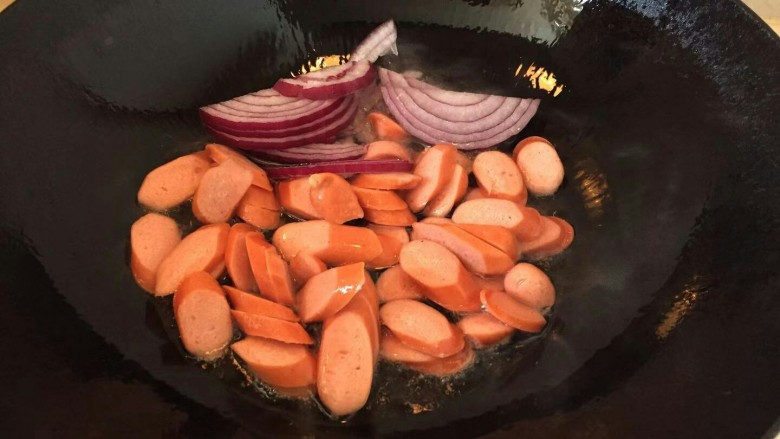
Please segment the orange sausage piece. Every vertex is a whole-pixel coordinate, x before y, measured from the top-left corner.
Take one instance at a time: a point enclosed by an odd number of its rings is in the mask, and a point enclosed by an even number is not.
[[[457,151],[452,145],[435,145],[424,152],[414,168],[414,173],[422,178],[422,181],[413,189],[408,192],[406,196],[406,200],[409,207],[413,212],[418,212],[423,210],[433,197],[437,195],[447,183],[450,181],[455,170]]]
[[[382,334],[381,341],[380,354],[382,358],[388,361],[402,363],[407,365],[414,364],[432,362],[439,358],[418,351],[404,344],[389,330],[385,330]]]
[[[499,343],[505,340],[514,332],[514,328],[506,325],[488,313],[478,313],[465,316],[456,324],[461,330],[466,338],[477,348],[485,348]]]
[[[247,191],[241,200],[236,210],[236,215],[244,221],[260,229],[274,229],[278,227],[281,221],[280,212],[280,207],[273,192],[265,190],[255,186],[251,186]]]
[[[274,318],[258,314],[250,314],[242,311],[232,310],[231,314],[241,330],[248,336],[254,336],[266,338],[286,343],[311,345],[314,341],[299,323]]]
[[[469,367],[474,361],[475,355],[468,343],[461,351],[449,357],[437,359],[431,362],[408,364],[409,367],[419,372],[427,375],[431,375],[439,377],[447,377],[461,372]]]
[[[476,199],[487,198],[489,198],[481,188],[477,187],[468,190],[462,201],[464,202]]]
[[[231,340],[233,335],[233,329],[229,305],[221,288],[214,278],[207,272],[199,271],[189,275],[184,279],[174,295],[173,304],[175,317],[181,340],[186,350],[196,357],[206,360],[213,360],[222,356]]]
[[[247,337],[231,345],[232,350],[245,361],[250,371],[260,380],[270,385],[288,388],[296,388],[308,386],[314,384],[315,379],[316,359],[310,350],[304,346],[284,343],[272,340],[256,337]]]
[[[517,202],[527,197],[523,194],[526,190],[524,185],[523,178],[517,165],[512,158],[500,151],[486,151],[477,155],[473,163],[473,172],[479,186],[488,197],[505,199]]]
[[[447,218],[433,217],[425,217],[419,220],[420,223],[429,224],[454,224],[451,219]]]
[[[294,322],[298,322],[299,318],[291,309],[285,306],[250,293],[244,292],[229,286],[223,286],[226,292],[234,309],[249,314],[261,315],[278,319]]]
[[[409,209],[405,201],[393,191],[370,189],[355,187],[353,189],[358,201],[363,209],[372,210],[380,210],[389,211],[407,209]]]
[[[363,158],[365,160],[400,159],[398,160],[413,161],[409,149],[405,146],[395,141],[389,140],[380,140],[367,144],[367,151]]]
[[[499,275],[504,273],[514,265],[514,261],[505,253],[453,224],[437,224],[415,223],[413,226],[412,239],[419,240],[428,240],[440,244],[456,255],[467,269],[475,273],[485,276]]]
[[[236,223],[231,228],[226,241],[225,260],[225,265],[228,273],[235,286],[241,290],[255,292],[257,291],[257,285],[252,272],[246,246],[245,238],[248,233],[255,232],[253,227],[244,223]]]
[[[459,228],[479,238],[508,255],[513,260],[517,260],[520,256],[519,246],[515,235],[507,229],[501,226],[487,225],[463,224],[454,224]]]
[[[212,168],[205,172],[193,197],[192,205],[193,213],[199,221],[205,224],[224,222],[228,221],[233,215],[238,205],[251,185],[252,181],[252,174],[233,160],[227,160],[217,166]]]
[[[388,302],[393,300],[408,299],[418,300],[424,297],[420,286],[398,266],[393,266],[384,271],[378,278],[376,287],[380,302]]]
[[[140,204],[148,208],[160,211],[172,208],[182,203],[193,196],[200,182],[203,175],[210,167],[210,161],[197,154],[189,154],[173,160],[156,168],[146,175],[138,191],[137,199]]]
[[[511,231],[521,240],[534,239],[541,231],[539,214],[535,209],[523,207],[509,200],[488,198],[468,201],[460,204],[452,215],[453,222],[460,224],[495,225],[505,227]]]
[[[378,139],[394,141],[403,141],[408,139],[409,137],[408,133],[398,124],[388,116],[381,113],[373,112],[368,115],[368,118],[372,126],[374,132]]]
[[[366,273],[366,281],[363,287],[342,310],[352,310],[360,314],[364,319],[368,328],[371,342],[374,362],[378,360],[379,355],[380,337],[380,332],[379,303],[376,288],[370,276]]]
[[[366,279],[365,264],[361,262],[333,268],[312,277],[300,290],[297,297],[297,308],[302,321],[306,323],[321,321],[334,314],[346,306],[363,287]]]
[[[131,270],[138,285],[148,292],[154,293],[157,270],[162,261],[177,247],[181,240],[181,233],[178,226],[174,220],[166,216],[154,213],[149,213],[135,221],[131,227],[130,234],[131,258]]]
[[[294,302],[294,295],[295,289],[293,285],[288,264],[282,258],[278,253],[275,247],[266,242],[262,235],[256,231],[246,235],[245,240],[251,268],[256,282],[259,288],[260,294],[269,299],[281,304],[291,306]]]
[[[364,218],[371,223],[382,225],[407,227],[411,225],[417,220],[409,209],[391,210],[384,210],[364,209]]]
[[[425,207],[423,211],[424,215],[430,217],[443,217],[447,216],[460,199],[464,196],[468,187],[468,175],[462,166],[456,165],[452,175],[451,180],[444,185],[441,190]]]
[[[309,176],[308,181],[310,187],[309,194],[311,204],[320,218],[338,224],[363,217],[363,211],[356,195],[353,191],[351,185],[342,177],[336,174],[330,173],[321,173]]]
[[[474,276],[474,279],[481,290],[484,289],[489,289],[495,291],[504,291],[504,276],[482,277],[478,276]]]
[[[416,350],[435,357],[444,358],[455,354],[463,349],[465,343],[463,335],[457,327],[449,322],[445,316],[435,309],[419,301],[404,299],[384,303],[380,309],[380,318],[383,324],[404,344]]]
[[[310,278],[327,270],[327,267],[324,262],[308,253],[299,253],[289,261],[290,269],[294,281],[299,285],[305,284]]]
[[[276,188],[276,195],[279,203],[286,213],[304,220],[321,219],[321,217],[310,201],[310,187],[307,177],[295,179],[278,182]]]
[[[541,270],[533,265],[526,263],[519,263],[508,271],[504,279],[504,291],[520,302],[533,308],[540,309],[551,307],[555,301],[555,289],[549,277]]]
[[[422,177],[411,173],[394,172],[390,173],[360,174],[351,179],[351,184],[355,187],[360,187],[369,189],[388,190],[406,190],[415,188],[422,180]]]
[[[319,398],[327,409],[336,417],[356,412],[365,405],[371,390],[375,364],[374,348],[372,344],[372,332],[365,315],[349,305],[347,307],[324,321],[319,350],[316,381]]]
[[[344,265],[357,262],[367,262],[382,254],[382,246],[375,232],[365,227],[359,227],[333,224],[322,220],[292,223],[288,223],[276,230],[273,236],[273,242],[286,259],[290,260],[302,251],[309,253],[320,259],[326,264],[332,266]]]
[[[171,294],[179,285],[184,278],[190,274],[199,271],[209,272],[215,278],[220,277],[224,269],[224,259],[227,237],[231,227],[225,223],[220,223],[203,226],[186,236],[182,240],[166,258],[160,264],[157,271],[155,287],[155,295],[160,296]]]
[[[525,139],[519,142],[514,149],[513,154],[514,159],[522,174],[528,190],[532,194],[536,196],[546,196],[554,194],[560,186],[564,177],[564,168],[555,148],[549,141],[543,138],[534,136]]]
[[[505,324],[525,332],[534,333],[540,332],[544,327],[546,323],[544,316],[538,311],[519,302],[506,293],[487,290],[482,290],[480,297],[486,311]]]
[[[478,311],[481,307],[479,300],[479,289],[472,276],[452,252],[440,244],[430,241],[422,241],[416,240],[409,243],[402,248],[399,260],[402,270],[422,287],[423,295],[449,310],[460,312]]]
[[[537,260],[557,254],[564,250],[570,244],[573,237],[573,230],[569,224],[562,220],[555,220],[554,217],[542,217],[542,232],[536,239],[525,242],[520,242],[520,247],[523,254],[529,258]]]
[[[373,224],[369,224],[368,228],[374,231],[382,244],[383,250],[382,254],[368,263],[367,267],[372,269],[389,267],[397,264],[401,249],[403,245],[409,242],[409,235],[405,227],[387,226]]]
[[[456,158],[456,163],[461,166],[464,170],[467,176],[472,173],[473,169],[473,162],[463,151],[458,151]]]
[[[273,191],[273,188],[264,170],[254,163],[241,153],[233,149],[223,145],[213,143],[205,145],[205,150],[214,162],[220,164],[228,160],[234,160],[242,167],[249,171],[252,175],[252,184],[267,191]]]

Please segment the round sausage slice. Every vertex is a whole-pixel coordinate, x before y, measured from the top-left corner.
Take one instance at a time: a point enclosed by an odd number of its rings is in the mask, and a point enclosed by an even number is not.
[[[231,345],[232,350],[247,363],[248,368],[260,380],[273,386],[288,388],[295,388],[308,386],[313,384],[315,380],[316,359],[310,350],[305,346],[285,343],[258,337],[248,337]]]
[[[178,226],[174,220],[166,216],[154,213],[149,213],[138,219],[131,227],[130,237],[131,251],[131,269],[135,279],[139,286],[148,292],[154,293],[157,270],[162,261],[177,247],[181,240],[181,233]]]
[[[386,303],[380,309],[380,318],[383,324],[388,327],[401,342],[414,349],[429,355],[440,358],[451,356],[463,349],[464,343],[463,334],[453,325],[447,319],[443,314],[431,307],[418,301],[402,299]]]
[[[519,263],[507,272],[504,278],[504,290],[515,299],[533,308],[540,309],[551,307],[555,301],[555,289],[550,279],[543,271],[531,264],[527,263]]]
[[[215,360],[224,354],[233,335],[233,328],[230,316],[230,309],[224,293],[214,278],[207,272],[199,271],[189,275],[184,279],[174,295],[173,304],[175,318],[183,345],[188,352],[196,357],[206,360]]]
[[[522,174],[528,190],[532,194],[536,196],[548,196],[554,194],[562,183],[564,176],[564,168],[555,148],[549,141],[540,137],[530,137],[519,142],[516,146],[513,153],[516,163]]]
[[[480,294],[481,300],[486,310],[497,319],[508,325],[525,332],[536,333],[540,332],[544,327],[546,323],[544,316],[535,309],[527,306],[517,301],[506,293],[487,290],[483,290]]]

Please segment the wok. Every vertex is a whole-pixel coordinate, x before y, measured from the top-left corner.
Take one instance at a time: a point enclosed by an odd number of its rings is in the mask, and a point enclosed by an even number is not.
[[[0,15],[0,220],[2,241],[0,297],[3,395],[0,426],[7,437],[248,437],[369,437],[664,437],[748,438],[766,435],[780,412],[780,277],[780,40],[740,3],[724,0],[575,1],[565,0],[334,2],[304,0],[166,1],[84,0],[65,2],[21,0]],[[546,264],[560,295],[547,333],[485,357],[465,376],[446,385],[387,365],[366,409],[345,423],[332,422],[310,405],[271,399],[246,384],[230,363],[202,368],[181,354],[167,302],[151,298],[134,285],[127,263],[128,227],[142,212],[133,199],[145,172],[208,141],[196,115],[197,107],[271,85],[273,80],[320,55],[346,53],[374,25],[390,17],[398,20],[401,56],[387,61],[391,68],[420,67],[448,87],[543,97],[541,110],[521,135],[544,135],[557,144],[568,174],[560,193],[539,205],[572,221],[578,236],[571,250]],[[565,88],[559,96],[533,89],[517,67],[533,64],[551,71]]]

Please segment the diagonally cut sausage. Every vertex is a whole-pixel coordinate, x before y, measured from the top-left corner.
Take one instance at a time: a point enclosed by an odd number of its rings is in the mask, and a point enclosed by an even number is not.
[[[189,275],[184,279],[174,295],[173,305],[176,322],[179,330],[180,337],[185,348],[189,353],[201,359],[212,360],[219,358],[224,354],[233,335],[233,328],[230,316],[230,310],[224,293],[218,283],[208,272],[198,271]]]
[[[338,224],[342,224],[348,221],[363,217],[363,211],[357,197],[350,184],[342,177],[336,174],[330,173],[321,173],[308,176],[309,194],[311,205],[320,217],[330,222]]]
[[[294,294],[295,290],[288,265],[278,253],[275,247],[267,242],[259,232],[253,232],[246,235],[245,239],[250,265],[261,295],[278,303],[291,306],[294,302]]]
[[[285,388],[296,388],[308,386],[314,384],[315,378],[316,361],[315,357],[307,347],[301,345],[289,344],[273,340],[257,337],[248,337],[231,345],[232,350],[245,361],[251,372],[259,379],[268,384]]]
[[[175,207],[193,196],[200,182],[203,175],[210,167],[210,161],[199,154],[195,153],[183,156],[173,160],[153,170],[144,178],[137,195],[137,199],[140,204],[151,209],[161,211]]]
[[[413,226],[412,239],[419,240],[428,240],[440,244],[455,254],[469,271],[485,276],[489,276],[503,274],[514,265],[514,261],[505,253],[453,224],[414,223]]]
[[[419,301],[402,299],[385,303],[380,309],[380,317],[383,324],[404,344],[414,349],[429,355],[440,358],[448,357],[462,350],[465,342],[462,334],[458,328],[450,323],[445,316],[435,309]]]
[[[365,264],[361,262],[332,268],[310,278],[299,292],[297,298],[297,307],[302,321],[306,323],[321,321],[334,314],[346,306],[363,287],[366,281]]]
[[[224,259],[227,237],[231,227],[225,223],[219,223],[203,226],[186,236],[182,240],[176,247],[160,264],[157,271],[155,290],[155,295],[162,296],[172,294],[186,276],[197,271],[207,271],[214,277],[220,277],[224,267]]]
[[[289,308],[285,306],[250,293],[244,292],[229,286],[223,286],[226,292],[234,309],[240,311],[250,314],[262,315],[278,319],[295,322],[299,321],[298,316]]]
[[[482,290],[480,297],[486,311],[505,324],[525,332],[534,333],[540,332],[544,327],[546,323],[544,316],[538,311],[519,302],[506,293],[487,290]]]
[[[252,181],[252,174],[233,160],[227,160],[217,166],[213,167],[205,172],[193,197],[192,205],[193,213],[199,221],[205,224],[227,222],[233,215],[240,202],[251,185]]]
[[[248,233],[255,232],[253,227],[244,223],[236,223],[231,228],[226,241],[225,260],[225,265],[228,273],[235,286],[241,290],[255,292],[257,291],[257,286],[251,268],[246,246],[245,238]]]
[[[234,310],[231,313],[238,326],[246,335],[266,338],[293,344],[303,344],[307,345],[315,343],[314,341],[299,323],[274,318],[258,314],[251,314],[240,311]]]
[[[130,237],[131,251],[131,269],[135,279],[139,286],[148,292],[154,293],[157,271],[160,264],[178,245],[181,240],[181,233],[178,226],[174,220],[166,216],[154,213],[149,213],[138,219],[131,227]]]

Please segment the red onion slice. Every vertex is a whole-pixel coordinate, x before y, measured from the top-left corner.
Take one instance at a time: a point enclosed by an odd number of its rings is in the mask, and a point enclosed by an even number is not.
[[[452,106],[439,103],[432,104],[435,114],[427,111],[409,96],[415,92],[404,79],[402,75],[384,69],[379,72],[383,85],[389,86],[398,91],[396,96],[400,104],[417,120],[427,125],[434,126],[438,129],[456,134],[468,134],[473,133],[474,126],[470,123],[462,123],[466,121],[451,121],[459,115],[472,113],[472,119],[467,122],[478,122],[484,131],[498,126],[509,119],[521,103],[522,99],[495,96],[491,96],[486,100],[470,106]],[[489,105],[485,107],[484,103],[493,98],[497,98],[498,106]]]
[[[278,138],[286,137],[310,132],[327,125],[339,119],[350,110],[353,104],[354,98],[350,97],[341,99],[341,102],[337,107],[333,108],[332,112],[314,120],[303,124],[286,128],[270,130],[266,129],[255,129],[248,126],[239,129],[232,126],[205,124],[223,133],[241,137]]]
[[[356,61],[367,60],[373,63],[380,57],[389,53],[398,54],[396,45],[397,31],[394,21],[392,19],[383,23],[373,30],[353,51],[349,60]]]
[[[399,160],[345,160],[341,161],[326,162],[294,166],[274,167],[266,167],[265,169],[268,176],[273,179],[288,179],[306,176],[317,173],[328,172],[340,174],[361,173],[409,172],[412,170],[413,166],[411,162]]]
[[[313,163],[351,159],[362,157],[366,151],[366,146],[352,143],[347,144],[315,144],[281,150],[268,150],[261,152],[255,152],[254,154],[273,161],[291,163]]]
[[[350,99],[351,103],[350,108],[345,112],[343,116],[327,125],[318,128],[310,132],[279,138],[275,138],[243,136],[236,136],[221,131],[213,126],[206,124],[208,130],[216,141],[224,143],[231,146],[254,151],[272,149],[283,149],[306,145],[312,143],[325,142],[332,139],[340,132],[346,128],[351,122],[357,109],[357,105],[354,99]]]
[[[374,82],[376,75],[376,69],[367,60],[361,61],[351,61],[345,64],[326,68],[289,79],[279,79],[272,88],[284,96],[296,96],[309,99],[326,99],[335,98],[347,95],[361,89]]]
[[[337,107],[343,103],[343,99],[333,99],[335,100],[312,101],[313,105],[293,110],[269,113],[259,106],[257,113],[241,112],[227,108],[220,104],[211,105],[200,109],[200,116],[204,123],[216,127],[230,127],[235,129],[252,130],[265,130],[282,129],[301,125],[318,119],[333,112]]]

